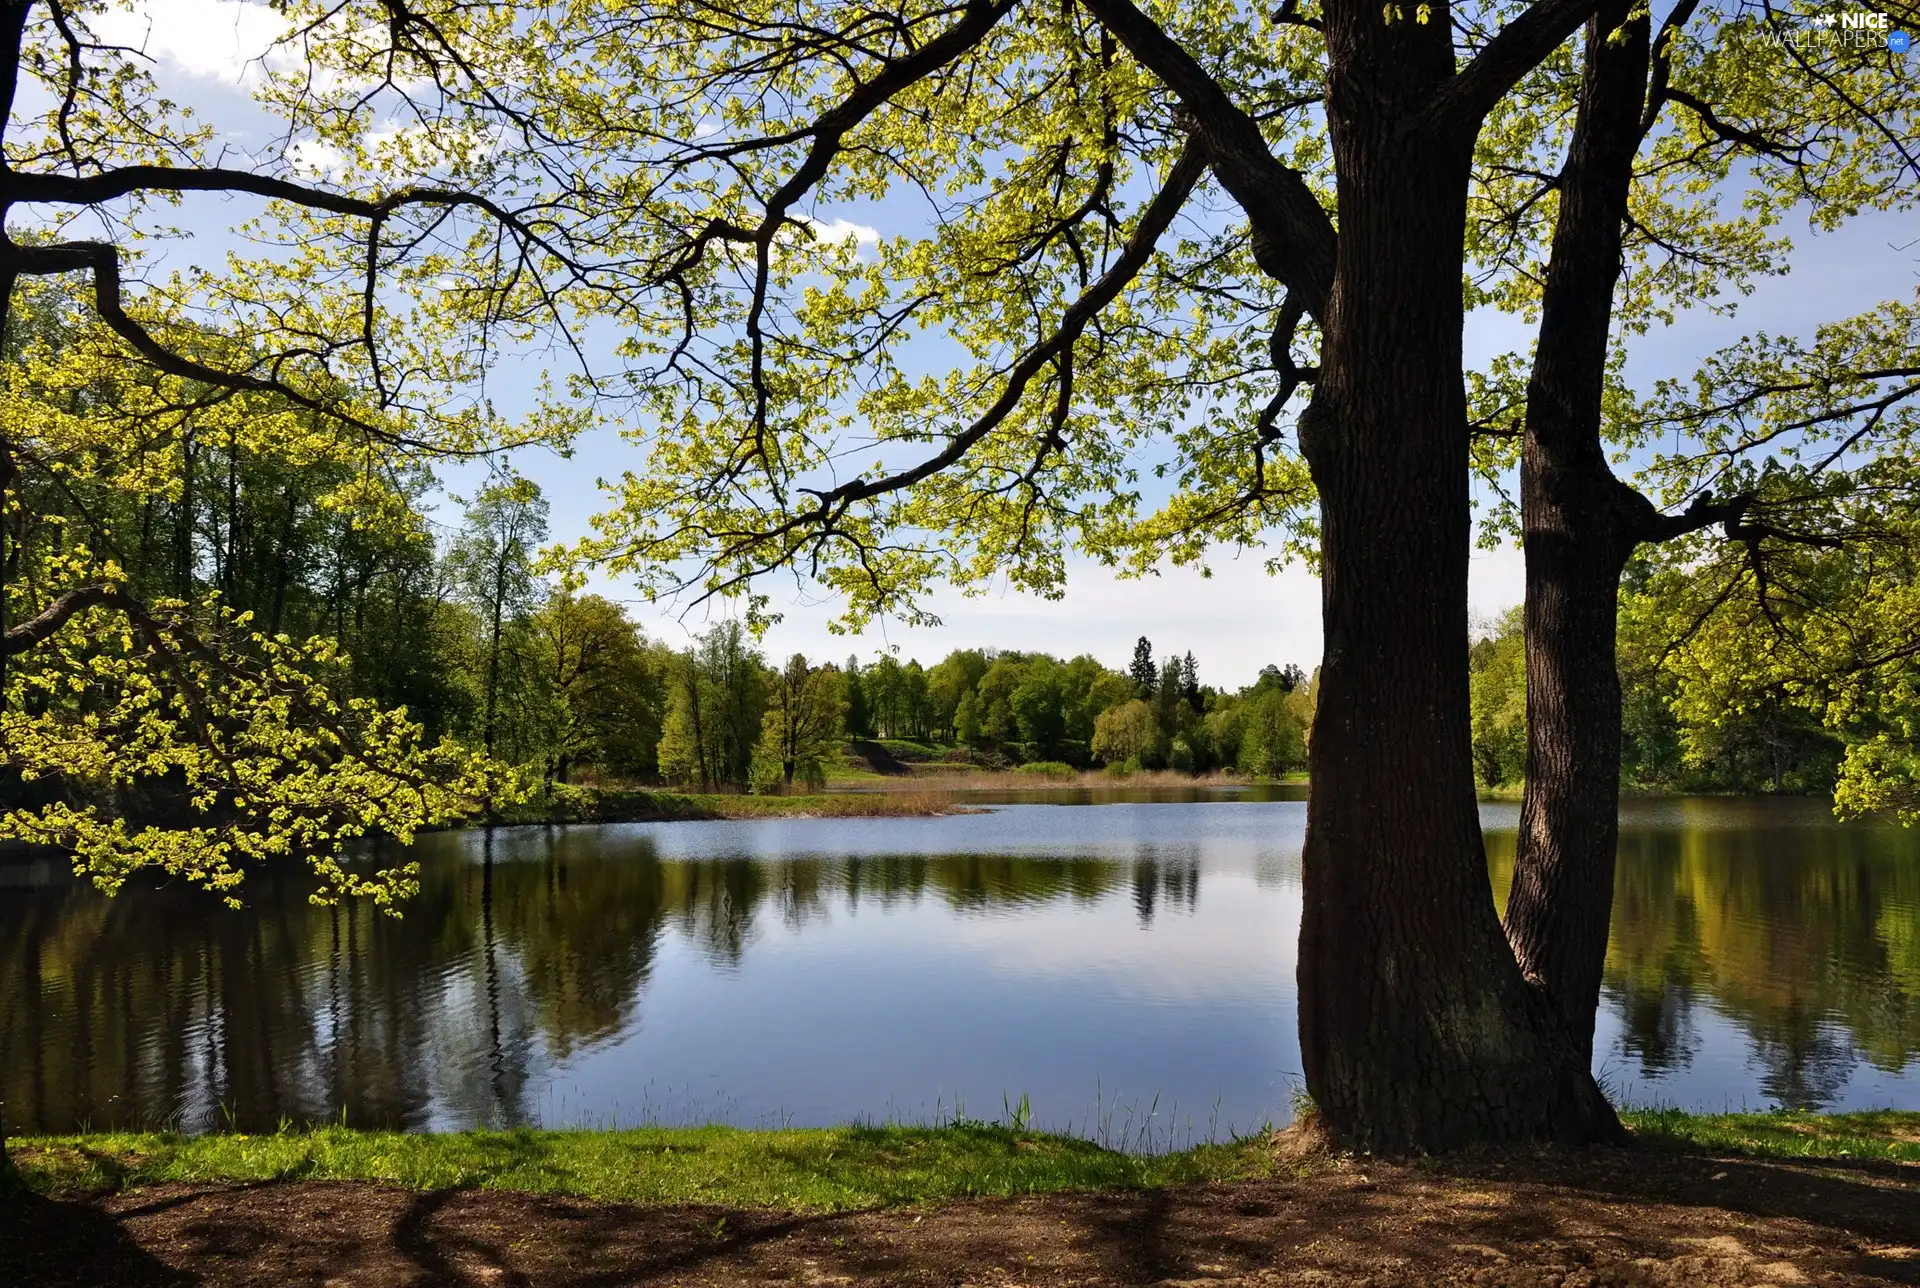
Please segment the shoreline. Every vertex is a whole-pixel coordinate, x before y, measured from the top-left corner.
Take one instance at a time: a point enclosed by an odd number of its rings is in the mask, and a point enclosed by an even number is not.
[[[469,830],[495,826],[739,820],[778,818],[823,819],[877,817],[940,817],[982,812],[980,805],[954,799],[954,793],[1237,791],[1263,787],[1302,786],[1304,782],[1175,777],[1157,774],[1126,779],[1089,771],[1070,779],[1013,772],[974,776],[954,775],[831,780],[819,791],[793,795],[679,791],[636,787],[561,786],[557,793],[502,811],[493,820],[477,817],[448,830]]]
[[[492,826],[743,820],[786,818],[815,819],[877,817],[938,817],[978,811],[931,794],[834,792],[826,791],[801,795],[758,795],[723,793],[687,793],[636,788],[575,788],[506,810],[493,819],[475,818],[452,830],[477,830]]]
[[[1274,781],[1216,776],[1190,777],[1156,772],[1121,778],[1096,771],[1084,771],[1071,778],[1009,772],[832,778],[818,790],[790,795],[684,791],[647,787],[559,786],[555,793],[503,811],[491,821],[478,817],[455,828],[573,823],[703,821],[772,818],[936,817],[981,812],[977,806],[953,798],[955,793],[1160,792],[1230,792],[1261,788],[1305,786],[1304,774]]]
[[[654,1203],[704,1202],[802,1212],[835,1212],[867,1207],[1077,1190],[1103,1192],[1258,1179],[1294,1169],[1302,1160],[1271,1127],[1231,1141],[1198,1144],[1179,1151],[1129,1153],[1085,1138],[1038,1131],[1018,1119],[996,1122],[961,1120],[944,1126],[854,1125],[820,1128],[744,1128],[725,1125],[476,1130],[436,1133],[314,1125],[265,1133],[102,1132],[10,1138],[11,1157],[31,1190],[54,1197],[89,1198],[170,1183],[257,1185],[291,1180],[371,1183],[424,1191],[475,1188],[558,1194],[599,1201]],[[1910,1168],[1920,1184],[1920,1110],[1695,1114],[1675,1109],[1623,1109],[1634,1149],[1711,1156]],[[1517,1148],[1480,1155],[1520,1157],[1537,1150]]]
[[[1305,789],[1305,774],[1262,780],[1223,776],[1188,777],[1157,771],[1122,778],[1087,770],[1070,779],[1007,771],[980,774],[832,779],[819,791],[793,795],[679,791],[634,787],[563,786],[562,793],[507,809],[489,819],[483,815],[420,830],[424,833],[522,826],[789,819],[930,818],[982,813],[987,803],[956,799],[956,793],[1010,794],[1168,792],[1232,793],[1282,788]],[[1811,794],[1677,792],[1663,789],[1622,788],[1622,798],[1707,797],[1730,799],[1815,799]],[[57,848],[0,842],[0,866],[60,856]],[[1511,804],[1522,800],[1522,788],[1515,786],[1479,790],[1481,802]]]
[[[11,1288],[70,1288],[74,1285],[443,1285],[449,1288],[576,1288],[593,1284],[938,1288],[1266,1288],[1299,1283],[1335,1288],[1752,1288],[1761,1283],[1912,1284],[1920,1267],[1920,1113],[1692,1115],[1656,1111],[1624,1114],[1634,1136],[1623,1147],[1486,1149],[1401,1161],[1312,1148],[1312,1133],[1269,1133],[1172,1155],[1140,1156],[1003,1124],[750,1131],[726,1128],[645,1128],[599,1132],[510,1131],[429,1136],[344,1129],[188,1138],[97,1135],[19,1140],[18,1163],[34,1189],[0,1200],[0,1260]]]

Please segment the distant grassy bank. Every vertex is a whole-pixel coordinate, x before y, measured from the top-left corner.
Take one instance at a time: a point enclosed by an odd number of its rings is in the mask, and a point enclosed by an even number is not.
[[[911,793],[930,791],[1045,791],[1080,790],[1097,792],[1214,790],[1281,783],[1306,783],[1306,774],[1264,779],[1218,772],[1196,775],[1166,770],[1142,770],[1124,774],[1103,770],[1084,770],[1056,762],[1035,762],[1008,769],[994,769],[945,764],[914,764],[909,774],[891,775],[870,774],[829,778],[829,786],[861,792]]]
[[[1248,785],[1253,779],[1219,774],[1194,776],[1168,771],[1143,771],[1125,775],[1076,770],[1066,765],[1042,761],[1006,771],[933,764],[915,765],[911,774],[885,775],[874,773],[828,779],[829,791],[799,795],[680,792],[621,786],[558,786],[500,814],[496,821],[504,824],[644,822],[784,818],[929,817],[976,811],[950,797],[955,791],[1088,790],[1193,790]],[[1304,774],[1278,781],[1305,781]]]
[[[968,1123],[939,1128],[857,1127],[757,1131],[724,1127],[418,1134],[327,1128],[260,1135],[129,1133],[15,1139],[14,1158],[31,1188],[47,1194],[81,1197],[166,1181],[360,1180],[422,1189],[477,1187],[567,1194],[602,1200],[829,1211],[980,1196],[1164,1187],[1176,1184],[1258,1178],[1300,1166],[1278,1159],[1265,1136],[1152,1157],[1120,1153],[1090,1142],[999,1125]],[[1657,1148],[1796,1159],[1874,1160],[1920,1164],[1920,1112],[1693,1114],[1658,1109],[1624,1114],[1637,1138]]]
[[[502,813],[498,821],[509,824],[548,823],[599,823],[781,818],[928,817],[969,811],[932,792],[874,793],[827,793],[807,795],[756,795],[713,793],[681,793],[633,788],[561,787]]]

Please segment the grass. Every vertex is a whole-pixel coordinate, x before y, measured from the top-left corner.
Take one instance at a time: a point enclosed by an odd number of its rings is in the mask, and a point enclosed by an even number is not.
[[[897,759],[907,763],[937,761],[949,753],[964,750],[956,744],[942,744],[926,740],[893,738],[875,738],[867,741],[876,743]]]
[[[1754,1113],[1692,1114],[1673,1109],[1627,1110],[1620,1115],[1637,1137],[1650,1143],[1686,1150],[1780,1158],[1888,1161],[1920,1164],[1920,1112],[1893,1110],[1827,1114],[1788,1110]]]
[[[1015,1126],[965,1122],[938,1128],[900,1126],[757,1130],[716,1126],[544,1131],[529,1129],[430,1134],[320,1127],[267,1134],[116,1133],[15,1139],[14,1160],[31,1189],[59,1197],[86,1197],[159,1182],[368,1181],[424,1190],[463,1186],[557,1193],[599,1200],[663,1204],[694,1203],[818,1212],[988,1196],[1144,1188],[1264,1177],[1301,1166],[1278,1160],[1264,1135],[1172,1153],[1137,1155],[1110,1150],[1088,1140],[1026,1130]],[[1920,1112],[1693,1114],[1655,1108],[1622,1114],[1641,1141],[1679,1151],[1781,1158],[1920,1162]]]
[[[855,765],[847,762],[844,758],[826,766],[825,777],[829,785],[841,782],[851,782],[868,783],[885,782],[897,776],[881,774],[862,765]]]
[[[1210,789],[1274,782],[1305,782],[1304,775],[1291,775],[1275,780],[1254,779],[1237,773],[1216,771],[1197,776],[1170,770],[1144,770],[1120,776],[1103,769],[1076,770],[1062,762],[1030,762],[1003,771],[942,762],[915,764],[910,775],[873,776],[862,780],[864,790],[901,792],[948,791],[1047,791],[1079,789],[1101,792],[1133,790],[1179,790]]]
[[[888,1127],[764,1130],[713,1127],[418,1134],[327,1127],[262,1135],[137,1133],[15,1139],[14,1157],[30,1188],[63,1198],[95,1195],[158,1182],[256,1182],[278,1180],[358,1180],[425,1189],[472,1187],[561,1193],[608,1201],[711,1204],[821,1212],[979,1196],[1142,1188],[1271,1174],[1277,1164],[1256,1141],[1201,1146],[1181,1153],[1147,1156],[1118,1153],[1085,1140],[978,1123],[939,1128]]]
[[[780,818],[823,818],[932,816],[966,811],[934,793],[864,793],[793,795],[695,794],[628,788],[564,787],[504,814],[503,823],[598,823]]]
[[[1118,778],[1104,771],[1076,770],[1062,762],[1033,762],[1000,772],[963,764],[917,761],[908,775],[883,775],[837,766],[829,782],[856,786],[856,790],[798,795],[762,795],[676,792],[618,785],[555,785],[525,804],[504,811],[497,821],[509,824],[646,822],[794,818],[921,817],[976,812],[942,794],[953,791],[1081,788],[1103,791],[1118,789],[1214,788],[1251,782],[1245,776],[1216,772],[1198,777],[1171,771],[1144,771]]]

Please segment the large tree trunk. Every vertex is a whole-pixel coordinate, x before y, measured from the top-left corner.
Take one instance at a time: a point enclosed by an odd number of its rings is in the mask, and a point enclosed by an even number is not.
[[[1645,503],[1613,477],[1601,443],[1603,383],[1632,163],[1641,138],[1650,40],[1646,11],[1630,18],[1626,0],[1613,0],[1588,27],[1581,99],[1566,166],[1527,407],[1521,481],[1525,553],[1528,755],[1514,878],[1506,915],[1507,932],[1522,968],[1551,998],[1584,1059],[1589,1063],[1609,927],[1616,850],[1621,742],[1620,692],[1616,664],[1617,591],[1621,570],[1635,544]]]
[[[1299,972],[1301,1040],[1307,1087],[1327,1127],[1352,1143],[1387,1152],[1451,1149],[1470,1142],[1596,1139],[1618,1125],[1545,995],[1524,980],[1495,912],[1478,817],[1469,746],[1467,579],[1470,544],[1468,437],[1462,376],[1462,251],[1473,131],[1408,128],[1454,68],[1448,25],[1383,24],[1379,9],[1329,8],[1328,112],[1339,178],[1340,237],[1318,386],[1299,433],[1321,496],[1324,653],[1313,737]]]
[[[0,1102],[0,1200],[26,1192],[26,1185],[10,1155],[6,1125],[4,1104]],[[0,1054],[4,1054],[4,1049],[0,1047]]]
[[[25,1190],[24,1183],[10,1155],[8,1144],[5,1098],[0,1097],[0,1198],[10,1197]],[[0,1071],[8,1068],[8,1039],[4,1031],[0,1029]]]

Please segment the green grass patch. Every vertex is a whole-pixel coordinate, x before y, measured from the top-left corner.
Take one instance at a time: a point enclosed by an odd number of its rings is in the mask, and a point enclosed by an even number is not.
[[[886,782],[890,776],[875,772],[863,762],[856,764],[849,761],[843,753],[840,759],[825,767],[825,778],[828,784],[839,782],[859,782],[863,783]]]
[[[1059,761],[1034,761],[1018,765],[1013,771],[1020,774],[1036,776],[1050,779],[1071,780],[1078,778],[1080,772],[1070,765]]]
[[[878,738],[872,740],[896,758],[907,763],[934,761],[956,748],[952,745],[916,739]]]
[[[1622,1118],[1639,1140],[1678,1149],[1782,1158],[1871,1160],[1920,1163],[1920,1112],[1886,1111],[1828,1114],[1786,1110],[1757,1113],[1691,1114],[1669,1108],[1623,1111]]]
[[[851,1127],[760,1131],[723,1127],[556,1131],[521,1130],[426,1134],[325,1127],[260,1134],[111,1133],[14,1139],[13,1160],[29,1188],[56,1197],[93,1196],[160,1182],[245,1183],[288,1180],[366,1181],[416,1189],[497,1188],[651,1204],[693,1203],[810,1212],[933,1202],[969,1197],[1128,1189],[1266,1177],[1300,1166],[1278,1160],[1263,1136],[1151,1157],[1115,1152],[1088,1141],[1001,1125],[967,1123],[948,1127]],[[1920,1163],[1920,1113],[1891,1111],[1827,1115],[1799,1112],[1699,1115],[1672,1110],[1633,1110],[1622,1116],[1641,1141],[1681,1151],[1766,1157]]]
[[[281,1180],[355,1180],[426,1189],[477,1187],[569,1194],[600,1200],[663,1204],[695,1203],[821,1212],[979,1196],[1005,1196],[1073,1190],[1129,1189],[1269,1175],[1276,1165],[1258,1140],[1156,1156],[1123,1155],[1087,1141],[997,1126],[967,1124],[945,1128],[859,1127],[757,1131],[720,1127],[428,1134],[366,1131],[332,1127],[258,1135],[105,1134],[15,1139],[15,1159],[29,1187],[50,1195],[79,1197],[160,1182],[257,1182]]]
[[[558,787],[545,795],[505,813],[500,821],[507,823],[593,823],[687,821],[789,817],[824,818],[891,816],[929,816],[963,811],[936,797],[866,793],[794,795],[696,794],[628,788]]]

